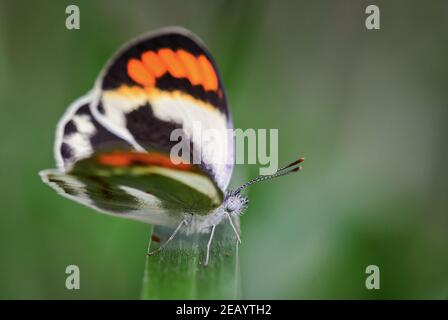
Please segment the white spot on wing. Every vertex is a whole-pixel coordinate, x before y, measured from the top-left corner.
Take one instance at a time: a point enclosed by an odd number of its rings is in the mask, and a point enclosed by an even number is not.
[[[85,135],[91,135],[95,134],[96,130],[95,126],[93,124],[90,117],[89,116],[84,114],[85,115],[76,115],[72,118],[79,132]]]
[[[90,139],[97,131],[94,125],[93,125],[91,117],[87,115],[75,115],[72,119],[76,127],[77,131],[73,133],[63,137],[63,142],[67,144],[70,148],[73,154],[71,159],[74,161],[85,158],[89,156],[93,153],[93,149],[91,144]]]
[[[91,92],[73,102],[69,107],[62,117],[58,123],[56,130],[56,138],[54,146],[54,153],[56,161],[58,168],[65,168],[64,160],[61,153],[61,146],[63,142],[64,136],[64,128],[68,121],[70,121],[75,114],[78,109],[82,106],[89,103],[91,99]]]

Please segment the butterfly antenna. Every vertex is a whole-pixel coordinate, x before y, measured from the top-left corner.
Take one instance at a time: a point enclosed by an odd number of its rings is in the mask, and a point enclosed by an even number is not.
[[[299,159],[285,166],[278,169],[274,174],[268,175],[261,175],[245,183],[236,189],[234,192],[236,194],[240,193],[242,190],[255,183],[275,178],[293,173],[302,170],[302,166],[298,165],[301,163],[306,159],[304,157],[300,157]]]

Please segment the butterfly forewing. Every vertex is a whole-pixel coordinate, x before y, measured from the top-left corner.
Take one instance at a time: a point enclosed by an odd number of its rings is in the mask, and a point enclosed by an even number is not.
[[[227,188],[233,169],[233,138],[227,129],[233,128],[225,93],[216,65],[208,51],[195,36],[183,29],[170,28],[139,39],[126,46],[113,57],[100,76],[96,85],[96,97],[91,104],[92,111],[99,120],[110,130],[133,145],[138,150],[156,150],[168,153],[180,141],[169,139],[174,129],[182,130],[191,146],[188,160],[197,164],[212,178],[223,192]],[[213,129],[213,133],[205,140],[202,134]]]

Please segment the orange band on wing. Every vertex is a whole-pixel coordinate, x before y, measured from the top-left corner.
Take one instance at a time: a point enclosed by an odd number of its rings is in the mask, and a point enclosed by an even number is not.
[[[202,83],[201,71],[198,63],[196,57],[184,50],[179,50],[178,49],[177,54],[184,65],[186,69],[187,72],[187,76],[189,80],[193,85],[197,85]]]
[[[141,57],[143,62],[150,72],[157,78],[162,76],[166,73],[167,69],[166,65],[165,64],[155,52],[151,51],[147,51]]]
[[[155,79],[149,71],[141,61],[136,59],[132,59],[128,62],[127,67],[127,71],[130,77],[136,82],[144,86],[151,87],[155,85]]]
[[[154,87],[156,79],[168,73],[175,78],[185,78],[189,80],[192,85],[202,85],[205,91],[217,91],[219,86],[217,74],[212,64],[207,57],[203,54],[197,57],[182,49],[174,51],[168,48],[163,48],[156,51],[147,51],[142,54],[140,60],[134,58],[129,60],[127,66],[127,72],[130,78],[137,83],[146,87]]]
[[[186,77],[187,73],[181,61],[175,52],[170,49],[164,48],[165,49],[160,49],[158,52],[159,57],[163,60],[169,72],[173,77],[178,78]]]
[[[207,90],[217,90],[218,86],[218,80],[215,72],[210,62],[205,56],[202,55],[198,57],[198,62],[202,71],[203,81],[203,85],[206,91]]]
[[[157,166],[185,171],[195,171],[196,169],[193,165],[184,163],[176,164],[172,162],[169,156],[159,153],[154,152],[148,153],[144,153],[124,151],[116,151],[114,152],[99,154],[96,159],[98,163],[105,166],[118,167],[141,166]]]

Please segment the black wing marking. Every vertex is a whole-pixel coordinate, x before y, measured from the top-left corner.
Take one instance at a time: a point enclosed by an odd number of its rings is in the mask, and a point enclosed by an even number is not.
[[[93,116],[89,107],[92,95],[88,94],[74,101],[58,124],[57,128],[55,146],[55,157],[59,168],[68,168],[76,162],[82,159],[87,158],[95,152],[115,149],[126,150],[133,149],[129,143],[115,135],[102,126]]]

